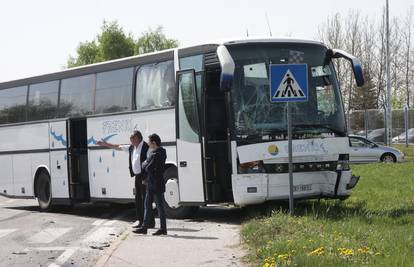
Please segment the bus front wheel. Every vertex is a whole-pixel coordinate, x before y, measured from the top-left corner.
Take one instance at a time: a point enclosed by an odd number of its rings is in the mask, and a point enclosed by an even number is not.
[[[41,211],[47,211],[51,210],[52,204],[51,183],[49,174],[45,171],[41,171],[38,176],[36,180],[35,187],[35,191],[36,195],[39,205]]]
[[[164,194],[164,201],[165,199],[164,205],[165,211],[168,218],[178,219],[182,219],[190,217],[194,215],[197,211],[199,207],[197,206],[180,206],[179,204],[178,173],[176,167],[171,167],[166,169],[164,173],[164,181],[166,186],[166,190]]]

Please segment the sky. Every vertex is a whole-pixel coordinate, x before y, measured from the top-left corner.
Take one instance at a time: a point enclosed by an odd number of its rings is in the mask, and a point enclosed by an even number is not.
[[[205,1],[191,0],[162,1],[158,0],[143,1],[139,0],[72,0],[68,1],[50,0],[4,0],[0,5],[0,82],[8,81],[63,70],[69,55],[75,56],[79,42],[93,40],[99,32],[104,20],[110,21],[117,20],[126,32],[131,33],[136,37],[146,30],[162,25],[167,36],[178,40],[183,47],[212,40],[245,37],[247,28],[250,36],[268,36],[269,32],[266,20],[267,15],[273,36],[287,36],[310,39],[315,39],[319,25],[337,12],[346,15],[349,11],[358,9],[364,15],[379,19],[386,0],[314,0],[310,1],[306,0],[209,0]],[[409,8],[414,8],[414,0],[390,0],[390,16],[404,17]]]

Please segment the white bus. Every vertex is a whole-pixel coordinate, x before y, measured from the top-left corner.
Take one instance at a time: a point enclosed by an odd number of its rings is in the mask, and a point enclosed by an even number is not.
[[[269,77],[269,64],[307,63],[308,69],[308,101],[293,104],[294,198],[346,198],[357,181],[353,179],[348,165],[349,143],[341,94],[331,58],[344,57],[351,62],[358,86],[363,84],[361,64],[356,58],[342,51],[330,49],[320,42],[294,39],[265,38],[261,39],[243,39],[164,51],[70,69],[55,73],[7,82],[0,83],[0,193],[6,197],[37,198],[41,209],[47,210],[56,205],[84,202],[134,202],[134,183],[128,172],[128,153],[97,146],[96,141],[102,139],[112,143],[128,144],[131,132],[136,129],[141,131],[145,137],[152,133],[159,133],[168,155],[165,172],[166,191],[165,196],[168,216],[177,218],[188,216],[200,206],[221,203],[231,203],[242,206],[289,198],[285,104],[270,102]]]

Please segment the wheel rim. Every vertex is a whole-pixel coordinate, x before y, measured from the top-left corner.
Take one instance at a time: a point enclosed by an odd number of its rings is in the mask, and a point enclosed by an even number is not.
[[[388,163],[393,163],[394,162],[394,158],[390,155],[385,155],[383,159],[383,162]]]
[[[178,203],[178,185],[177,178],[169,178],[166,184],[166,189],[164,194],[164,198],[168,208],[175,210],[179,208],[180,207]]]

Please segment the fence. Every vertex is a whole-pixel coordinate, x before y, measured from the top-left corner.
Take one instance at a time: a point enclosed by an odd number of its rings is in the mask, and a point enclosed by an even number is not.
[[[386,123],[385,110],[356,110],[350,112],[348,119],[347,117],[348,125],[348,130],[349,134],[353,134],[363,136],[374,142],[382,143],[386,143]],[[392,110],[392,143],[414,143],[414,110],[408,109],[401,110]]]

